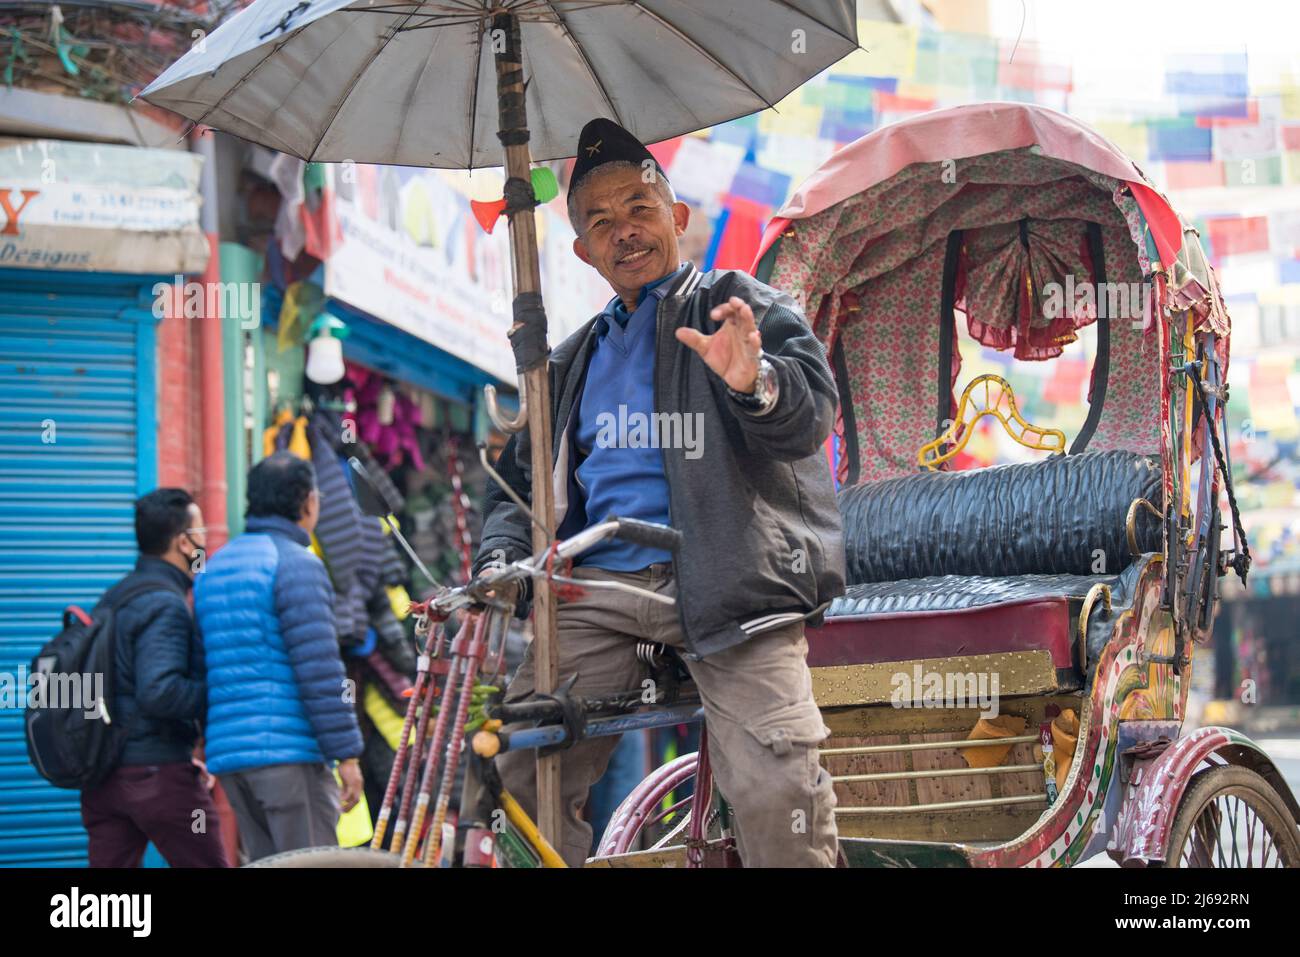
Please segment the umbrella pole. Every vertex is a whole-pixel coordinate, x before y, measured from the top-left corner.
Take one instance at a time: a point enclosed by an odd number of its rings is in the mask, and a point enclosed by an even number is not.
[[[552,482],[552,426],[545,315],[541,308],[541,289],[534,212],[532,207],[507,210],[515,290],[514,321],[511,331],[512,345],[523,373],[531,454],[532,510],[549,535],[555,530],[555,506]],[[499,136],[504,148],[507,179],[527,185],[528,195],[532,194],[525,94],[519,24],[515,16],[500,14],[493,18],[490,37],[495,56],[499,117]],[[535,689],[538,694],[552,693],[558,682],[558,660],[556,608],[549,581],[535,580],[533,609]],[[537,755],[537,823],[542,835],[554,847],[561,847],[560,754]],[[538,553],[549,545],[547,533],[532,525],[533,550]],[[512,194],[508,183],[507,198]]]

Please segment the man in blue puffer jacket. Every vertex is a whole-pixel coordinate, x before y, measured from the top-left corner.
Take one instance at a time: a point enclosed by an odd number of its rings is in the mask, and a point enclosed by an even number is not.
[[[356,805],[363,788],[359,762],[363,744],[340,654],[333,613],[334,596],[325,566],[308,548],[321,506],[313,465],[283,451],[258,463],[249,473],[246,531],[211,558],[195,585],[195,612],[204,643],[208,682],[207,764],[211,772],[219,776],[237,816],[242,847],[249,861],[292,849],[335,844],[338,815]],[[337,760],[343,785],[341,795],[331,767]]]

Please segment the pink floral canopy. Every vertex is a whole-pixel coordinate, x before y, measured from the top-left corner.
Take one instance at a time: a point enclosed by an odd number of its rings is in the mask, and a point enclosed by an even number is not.
[[[1024,360],[1052,359],[1101,313],[1107,320],[1109,370],[1087,430],[1087,448],[1156,452],[1160,443],[1159,361],[1151,277],[1162,256],[1170,262],[1166,305],[1178,295],[1226,332],[1227,323],[1198,243],[1185,240],[1137,169],[1122,153],[1077,121],[1043,108],[1016,104],[992,104],[935,112],[870,134],[836,154],[773,220],[764,242],[771,268],[767,281],[797,296],[830,354],[844,399],[841,415],[855,461],[842,463],[841,480],[872,481],[916,471],[916,450],[935,437],[939,420],[956,412],[953,393],[961,363],[955,322],[962,322],[974,340]]]

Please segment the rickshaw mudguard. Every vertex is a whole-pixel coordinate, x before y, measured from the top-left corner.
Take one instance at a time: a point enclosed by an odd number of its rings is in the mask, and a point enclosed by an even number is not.
[[[1172,742],[1160,752],[1148,757],[1136,756],[1131,766],[1112,840],[1106,850],[1112,859],[1124,866],[1144,867],[1165,862],[1168,842],[1182,798],[1201,764],[1214,757],[1225,764],[1247,767],[1263,776],[1283,799],[1296,821],[1300,824],[1300,806],[1277,767],[1260,747],[1240,732],[1219,726],[1209,726],[1197,730]]]

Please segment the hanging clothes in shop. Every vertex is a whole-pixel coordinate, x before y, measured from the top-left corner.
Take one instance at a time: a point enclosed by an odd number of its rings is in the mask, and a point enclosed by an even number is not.
[[[279,450],[287,450],[296,456],[305,460],[310,460],[311,456],[310,444],[307,435],[308,419],[303,415],[295,416],[291,408],[286,407],[280,410],[275,419],[273,425],[264,431],[263,442],[263,454],[267,457]]]
[[[315,532],[334,586],[336,623],[340,640],[345,645],[357,644],[364,640],[368,622],[366,611],[367,589],[360,576],[370,574],[364,570],[362,515],[340,457],[341,440],[338,413],[317,408],[312,414],[307,429],[311,450],[311,460],[315,468],[321,496],[320,516]],[[376,582],[372,578],[370,591]]]
[[[356,419],[359,438],[373,453],[375,458],[388,470],[408,463],[418,471],[423,471],[426,466],[422,457],[416,429],[426,423],[420,406],[405,391],[390,384],[384,377],[361,366],[349,364],[347,378],[352,382],[357,409]]]

